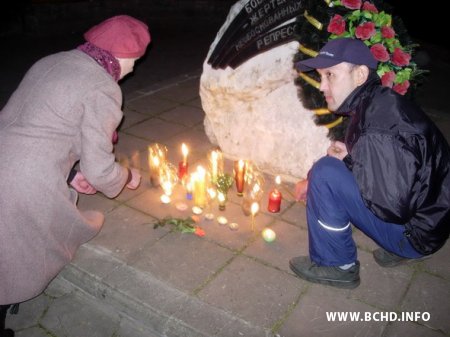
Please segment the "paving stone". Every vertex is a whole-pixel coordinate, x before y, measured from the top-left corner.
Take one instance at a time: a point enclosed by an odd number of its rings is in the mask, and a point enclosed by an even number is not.
[[[18,314],[14,315],[8,314],[6,320],[6,327],[13,329],[15,331],[22,331],[22,330],[38,326],[39,321],[48,309],[52,303],[52,299],[47,296],[42,295],[28,301],[24,302],[19,305],[19,310]]]
[[[199,292],[199,297],[206,302],[223,309],[232,312],[237,316],[250,322],[255,325],[267,328],[271,328],[286,312],[298,296],[304,287],[304,283],[293,276],[287,275],[247,257],[238,256],[218,274],[216,278],[209,283],[204,289]]]
[[[112,337],[114,332],[117,331],[119,324],[119,316],[112,312],[103,311],[99,304],[83,296],[74,293],[70,295],[56,299],[45,315],[41,320],[42,326],[52,334],[56,336],[75,337],[85,336],[96,337]]]
[[[385,330],[383,337],[401,337],[410,336],[431,337],[442,337],[446,336],[443,333],[415,323],[405,322],[393,322],[388,325]]]
[[[190,127],[203,122],[205,115],[201,109],[184,105],[180,105],[176,107],[159,115],[159,119],[160,118],[166,121],[184,125],[185,126]]]
[[[171,228],[160,228],[154,229],[152,224],[154,219],[140,212],[123,205],[117,208],[106,215],[104,224],[101,231],[94,239],[90,241],[90,245],[100,246],[109,250],[111,254],[124,261],[128,261],[134,256],[143,250],[146,245],[150,245],[158,240],[168,232]]]
[[[128,101],[126,104],[127,109],[138,112],[144,114],[153,116],[157,116],[163,112],[171,109],[178,105],[178,103],[164,99],[159,98],[154,95],[145,95]]]
[[[15,336],[16,337],[48,337],[48,335],[46,331],[41,328],[37,327],[31,327],[33,328],[23,329],[25,330],[16,331]]]
[[[125,106],[123,109],[123,118],[119,126],[119,131],[123,131],[132,126],[147,119],[151,118],[151,116],[144,114],[143,114],[132,109],[130,109]]]
[[[154,333],[156,332],[149,330],[149,329],[138,322],[134,321],[132,321],[129,319],[122,319],[120,325],[119,329],[116,333],[114,337],[156,337],[160,336]]]
[[[401,311],[420,312],[426,312],[430,313],[430,320],[422,324],[424,324],[432,329],[439,330],[446,334],[450,334],[450,321],[448,318],[448,314],[450,311],[450,281],[425,273],[419,273],[413,280],[404,299],[401,307]]]
[[[79,193],[79,196],[77,206],[79,210],[96,210],[101,212],[106,213],[110,211],[119,205],[114,199],[110,199],[106,197],[101,193],[97,192],[96,194],[90,195]]]
[[[188,102],[195,98],[199,97],[199,78],[194,78],[177,84],[166,89],[159,91],[154,95],[158,97],[164,98],[178,102]]]
[[[273,221],[271,218],[263,214],[259,214],[255,216],[254,229],[252,232],[251,217],[244,215],[240,206],[230,202],[226,204],[226,211],[218,211],[217,205],[215,203],[212,211],[215,216],[215,220],[208,221],[203,216],[200,225],[206,230],[206,238],[230,249],[239,250],[248,244],[256,237],[259,237],[261,230],[266,227],[269,223]],[[224,216],[229,222],[225,225],[218,224],[217,217]],[[239,227],[237,230],[231,230],[229,226],[231,223],[237,223]]]
[[[189,145],[190,151],[198,153],[202,156],[206,157],[207,152],[215,147],[209,140],[203,130],[199,130],[199,126],[186,129],[183,131],[172,137],[165,137],[164,140],[167,145],[176,148],[180,146],[184,142]]]
[[[421,263],[423,267],[431,273],[442,277],[450,281],[450,271],[448,259],[450,255],[450,241],[446,241],[448,242],[437,252]]]
[[[185,128],[184,126],[166,122],[156,118],[152,118],[135,125],[127,129],[127,133],[146,140],[150,142],[164,142],[172,138],[176,135],[183,131]]]
[[[91,282],[90,278],[98,279],[100,280],[110,273],[122,263],[119,259],[114,257],[109,250],[87,243],[79,247],[72,262],[61,271],[60,275],[64,278],[73,283],[73,282],[82,288],[85,286],[85,282]],[[78,277],[73,280],[70,276],[75,272]]]
[[[169,216],[177,218],[185,218],[191,215],[191,209],[193,205],[193,200],[187,200],[184,191],[180,185],[177,185],[171,197],[171,204],[163,204],[160,199],[160,198],[163,193],[161,187],[148,189],[144,192],[129,200],[126,204],[131,207],[150,215],[155,219],[162,219],[165,217]],[[185,203],[189,208],[185,211],[181,211],[176,208],[177,201]],[[153,223],[155,221],[150,219],[148,220]]]
[[[304,205],[300,202],[296,202],[298,203],[295,203],[288,209],[282,214],[282,219],[296,226],[298,226],[306,230],[307,228],[306,213],[306,209]]]
[[[200,97],[198,97],[192,100],[187,101],[183,104],[190,106],[196,107],[198,108],[202,108],[202,105]]]
[[[279,220],[269,227],[275,231],[276,235],[275,241],[269,243],[264,241],[260,235],[249,247],[245,249],[244,254],[256,257],[275,267],[288,272],[294,275],[294,273],[290,271],[289,264],[289,260],[294,257],[300,255],[309,256],[307,232],[300,228]]]
[[[356,298],[363,302],[384,310],[393,310],[397,308],[408,288],[413,274],[413,269],[406,266],[400,266],[393,268],[384,268],[378,265],[374,260],[371,253],[359,250],[358,253],[358,258],[360,262],[360,272],[361,282],[360,286],[351,292],[351,297]]]
[[[130,264],[134,267],[145,272],[150,273],[159,279],[165,281],[179,289],[190,292],[193,291],[204,283],[232,257],[233,253],[225,249],[196,236],[192,234],[188,234],[176,232],[167,235],[153,245],[142,252],[140,259]]]
[[[137,168],[142,169],[149,169],[147,164],[141,168],[139,164],[140,164],[140,156],[145,154],[145,159],[147,162],[147,150],[150,143],[149,141],[121,132],[119,132],[119,139],[118,143],[114,146],[114,150],[117,161],[124,162],[124,161],[128,162],[128,166]]]
[[[284,337],[294,337],[305,336],[312,337],[316,336],[320,337],[351,336],[369,336],[374,337],[382,335],[387,322],[363,321],[356,321],[352,322],[348,317],[346,321],[332,321],[327,319],[327,312],[354,313],[359,313],[363,317],[365,312],[374,312],[378,309],[348,297],[352,290],[345,290],[319,285],[311,284],[306,292],[302,294],[298,303],[278,332]]]

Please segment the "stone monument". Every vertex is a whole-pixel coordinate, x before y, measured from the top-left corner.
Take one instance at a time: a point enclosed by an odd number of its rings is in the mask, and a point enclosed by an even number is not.
[[[325,154],[330,141],[327,135],[329,129],[315,125],[313,112],[305,109],[298,97],[295,81],[298,75],[293,66],[293,58],[299,46],[293,35],[296,16],[304,11],[302,0],[240,0],[231,7],[229,14],[211,46],[203,65],[203,71],[200,81],[200,95],[203,108],[206,114],[204,122],[205,131],[211,142],[219,146],[226,156],[251,160],[266,172],[283,176],[289,180],[304,178],[314,162]]]

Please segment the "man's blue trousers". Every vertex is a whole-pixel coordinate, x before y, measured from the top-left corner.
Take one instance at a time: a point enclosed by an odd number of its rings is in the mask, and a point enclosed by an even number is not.
[[[352,224],[358,228],[383,248],[397,255],[409,258],[417,258],[422,256],[411,245],[404,234],[405,229],[403,225],[385,222],[374,215],[365,205],[359,191],[358,186],[351,171],[345,165],[342,161],[332,157],[323,157],[315,163],[309,173],[307,197],[307,219],[309,235],[309,248],[311,260],[319,265],[330,266],[341,266],[355,262],[357,258],[357,251],[355,243],[352,237]]]

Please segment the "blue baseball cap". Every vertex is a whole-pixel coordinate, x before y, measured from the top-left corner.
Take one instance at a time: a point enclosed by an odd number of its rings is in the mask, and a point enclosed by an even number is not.
[[[340,38],[328,41],[321,49],[316,57],[300,61],[295,64],[296,67],[299,71],[304,72],[319,68],[319,69],[331,67],[342,62],[346,62],[358,65],[365,65],[369,68],[373,69],[377,69],[377,61],[373,56],[369,48],[361,40],[349,38]]]

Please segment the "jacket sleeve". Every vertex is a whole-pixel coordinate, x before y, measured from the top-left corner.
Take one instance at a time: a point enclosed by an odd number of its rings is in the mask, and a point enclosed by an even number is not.
[[[118,126],[123,115],[121,108],[121,97],[120,88],[106,85],[99,89],[93,90],[85,100],[84,112],[81,125],[81,150],[80,169],[88,181],[99,191],[111,198],[116,196],[123,189],[128,177],[128,170],[116,162],[113,151],[112,136],[114,131]]]
[[[417,178],[419,173],[421,160],[421,140],[415,136],[410,137],[374,130],[363,132],[351,152],[352,164],[352,171],[358,184],[362,197],[366,205],[376,215],[384,221],[401,224],[407,223],[415,213],[418,195],[419,183]]]

